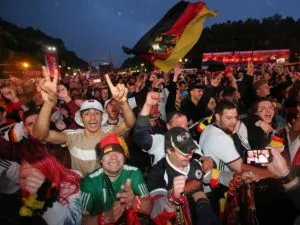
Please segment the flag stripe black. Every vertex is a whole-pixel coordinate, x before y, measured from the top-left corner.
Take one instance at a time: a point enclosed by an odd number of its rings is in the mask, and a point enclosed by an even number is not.
[[[148,52],[150,49],[153,41],[152,39],[156,37],[160,34],[164,33],[170,30],[177,21],[181,16],[187,7],[189,3],[184,1],[180,1],[180,2],[170,9],[164,17],[150,30],[142,37],[134,47],[133,49],[126,48],[126,47],[122,49],[128,54],[139,54]]]

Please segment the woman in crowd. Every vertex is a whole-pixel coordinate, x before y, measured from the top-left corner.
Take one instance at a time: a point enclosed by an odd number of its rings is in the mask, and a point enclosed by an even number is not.
[[[275,127],[274,123],[273,125],[273,120],[275,112],[274,111],[274,107],[271,101],[267,98],[263,98],[254,103],[254,104],[251,111],[246,119],[243,121],[247,128],[248,132],[248,137],[249,143],[252,149],[264,149],[270,142],[272,137],[272,133]],[[257,134],[255,135],[249,135],[251,134]]]
[[[257,212],[257,216],[261,224],[280,224],[277,222],[285,220],[287,224],[291,224],[287,221],[293,220],[295,213],[295,208],[284,191],[279,181],[275,179],[269,178],[260,181],[254,184],[254,188],[255,204]],[[252,150],[264,150],[266,147],[271,145],[272,138],[277,135],[275,128],[274,120],[275,110],[271,100],[267,98],[262,98],[253,104],[252,110],[244,121],[243,121],[247,129],[249,143]],[[268,216],[272,212],[275,216]],[[282,147],[277,149],[283,151]],[[280,202],[280,205],[275,203]]]

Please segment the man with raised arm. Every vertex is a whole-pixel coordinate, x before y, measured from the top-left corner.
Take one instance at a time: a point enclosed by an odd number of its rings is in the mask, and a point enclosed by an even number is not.
[[[58,132],[50,130],[49,129],[50,118],[52,110],[56,103],[57,99],[57,84],[58,78],[55,74],[52,81],[48,73],[44,72],[44,78],[40,83],[41,94],[44,102],[34,127],[33,132],[33,136],[37,139],[56,144],[66,144],[71,154],[71,168],[80,172],[84,176],[90,173],[100,167],[99,161],[95,149],[96,144],[106,135],[101,129],[101,125],[103,109],[102,105],[96,100],[87,100],[82,103],[79,111],[75,114],[75,119],[79,120],[82,122],[84,129],[72,130],[67,130],[62,132]],[[111,132],[121,135],[134,126],[135,118],[127,102],[127,88],[122,84],[113,85],[108,75],[105,75],[109,87],[113,97],[118,103],[124,115],[124,121],[113,129]]]

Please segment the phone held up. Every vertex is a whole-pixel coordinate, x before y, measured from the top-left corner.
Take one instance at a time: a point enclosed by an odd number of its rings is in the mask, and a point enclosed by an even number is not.
[[[257,150],[249,150],[247,151],[246,162],[247,164],[254,165],[264,166],[264,165],[269,163],[272,162],[273,157],[271,152],[271,148],[265,148],[267,149]]]
[[[58,58],[57,51],[55,47],[50,47],[50,46],[48,47],[44,47],[43,52],[44,50],[44,56],[47,70],[51,77],[55,74],[55,70],[57,71],[58,75],[58,77],[61,77],[61,75],[60,71]]]

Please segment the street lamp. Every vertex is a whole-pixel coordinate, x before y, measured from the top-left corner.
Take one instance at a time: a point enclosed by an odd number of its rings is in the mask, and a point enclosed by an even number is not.
[[[184,59],[185,63],[189,60],[187,58]]]
[[[29,64],[27,62],[23,62],[22,65],[25,69],[29,68]]]

